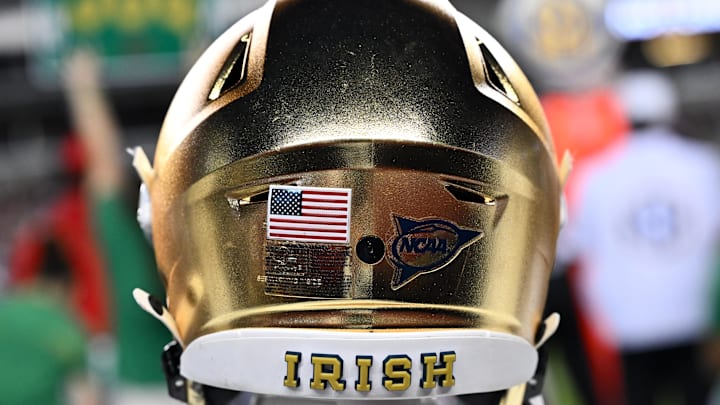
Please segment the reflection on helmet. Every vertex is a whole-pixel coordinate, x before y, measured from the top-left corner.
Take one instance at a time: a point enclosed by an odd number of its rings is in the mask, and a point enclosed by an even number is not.
[[[154,167],[145,177],[152,203],[152,233],[159,267],[167,288],[167,305],[185,349],[180,363],[183,376],[199,383],[229,390],[315,398],[409,398],[497,391],[529,380],[536,366],[535,335],[540,323],[559,223],[560,186],[551,142],[536,94],[513,61],[487,33],[445,2],[410,0],[377,1],[367,0],[323,1],[291,0],[270,2],[229,29],[201,57],[182,84],[168,112],[156,150]]]

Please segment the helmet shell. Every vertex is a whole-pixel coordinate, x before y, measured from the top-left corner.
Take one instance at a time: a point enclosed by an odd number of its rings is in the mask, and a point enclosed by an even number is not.
[[[519,68],[491,36],[447,3],[410,0],[380,1],[367,0],[329,1],[290,0],[271,2],[234,25],[205,51],[182,83],[167,114],[156,149],[153,180],[148,185],[152,202],[153,244],[167,291],[168,307],[185,342],[220,331],[242,328],[302,328],[363,331],[438,329],[483,329],[512,334],[533,343],[541,319],[559,224],[560,186],[551,139],[536,94]],[[304,190],[321,188],[351,190],[346,241],[335,243],[272,239],[267,230],[273,187]],[[363,261],[362,244],[373,243],[373,253]]]

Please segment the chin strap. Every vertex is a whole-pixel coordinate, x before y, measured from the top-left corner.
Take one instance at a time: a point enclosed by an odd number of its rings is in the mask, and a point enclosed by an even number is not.
[[[167,389],[169,396],[182,402],[189,403],[188,381],[180,374],[180,358],[182,354],[182,348],[178,342],[174,340],[165,345],[161,358],[163,371],[166,378]]]
[[[180,374],[180,361],[183,349],[177,341],[174,340],[165,345],[161,358],[163,371],[165,376],[168,395],[172,398],[189,405],[206,405],[205,393],[202,385],[187,379]],[[220,404],[225,404],[221,400]]]

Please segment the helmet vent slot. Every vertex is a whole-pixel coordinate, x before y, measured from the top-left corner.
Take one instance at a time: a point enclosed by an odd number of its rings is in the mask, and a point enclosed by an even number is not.
[[[467,202],[486,205],[495,205],[496,201],[494,198],[485,195],[475,190],[468,188],[452,184],[446,184],[445,187],[448,192],[457,200]]]
[[[226,198],[231,208],[238,210],[244,206],[267,202],[269,195],[269,186],[266,185],[258,187],[253,187],[249,189],[245,189],[227,194]]]
[[[519,98],[503,69],[492,54],[482,42],[478,41],[479,46],[483,57],[486,76],[489,83],[492,87],[505,95],[510,100],[519,105]]]
[[[261,184],[259,185],[255,185],[241,186],[238,188],[225,194],[226,199],[231,208],[238,210],[245,206],[263,203],[268,203],[270,184]],[[292,179],[278,183],[279,184],[297,186],[302,183],[297,179]]]
[[[234,48],[222,68],[214,84],[208,97],[209,100],[216,100],[225,92],[243,82],[247,76],[247,68],[251,38],[252,38],[252,31],[242,36],[239,42]]]

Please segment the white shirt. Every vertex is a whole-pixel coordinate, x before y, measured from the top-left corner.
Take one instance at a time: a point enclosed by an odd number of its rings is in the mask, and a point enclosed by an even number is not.
[[[561,233],[558,256],[559,260],[579,259],[578,291],[584,306],[598,330],[605,332],[624,350],[641,350],[693,340],[706,329],[709,317],[710,297],[720,224],[720,164],[715,153],[709,146],[689,141],[657,127],[633,134],[621,145],[611,148],[579,169],[575,213],[571,213],[567,227]]]

